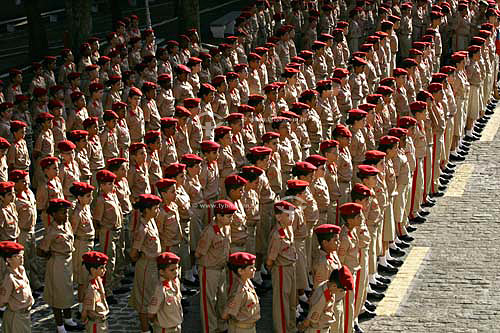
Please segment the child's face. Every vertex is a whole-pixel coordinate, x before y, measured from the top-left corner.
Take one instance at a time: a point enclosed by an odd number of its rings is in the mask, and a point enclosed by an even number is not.
[[[103,278],[105,276],[106,272],[106,265],[103,265],[96,268],[91,268],[90,272],[92,277],[95,278],[95,277],[99,277]]]
[[[254,278],[255,272],[256,270],[255,265],[252,264],[243,269],[239,269],[240,276],[242,280],[246,280]]]
[[[217,214],[218,224],[225,226],[231,224],[233,216],[233,214]]]
[[[52,179],[58,176],[59,170],[59,163],[55,163],[49,166],[44,170],[46,175],[48,179]]]
[[[171,264],[164,269],[160,269],[159,272],[161,277],[162,277],[166,280],[173,280],[177,278],[178,272],[178,264]]]
[[[112,182],[103,182],[105,183],[101,183],[100,187],[102,192],[106,193],[110,193],[113,189],[114,187],[114,183]]]
[[[81,197],[80,201],[81,200],[82,205],[86,205],[90,204],[90,203],[92,200],[92,192],[90,192],[85,194]]]
[[[24,251],[22,251],[17,254],[14,255],[7,259],[7,262],[10,268],[13,269],[17,269],[18,267],[23,265],[24,261]]]

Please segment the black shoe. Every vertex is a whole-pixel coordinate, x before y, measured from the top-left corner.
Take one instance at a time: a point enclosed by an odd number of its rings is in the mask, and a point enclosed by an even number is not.
[[[439,191],[444,191],[442,192],[446,191],[447,187],[448,186],[442,185],[441,184],[438,188]]]
[[[426,202],[422,203],[421,207],[428,208],[430,208],[434,206],[436,204],[429,201]]]
[[[133,278],[135,273],[133,272],[135,271],[130,270],[132,271],[129,271],[125,273],[125,277],[130,278],[134,279]]]
[[[186,288],[183,292],[182,290],[182,295],[188,297],[194,296],[195,295],[199,293],[199,291],[195,289]]]
[[[437,192],[430,194],[434,197],[440,197],[444,196],[444,192],[440,191],[437,191]]]
[[[388,278],[381,276],[377,276],[379,277],[376,277],[377,282],[379,282],[385,284],[390,284],[391,282],[392,281]]]
[[[411,233],[417,230],[417,228],[411,225],[408,225],[406,228],[407,232],[410,232]]]
[[[464,151],[460,150],[456,152],[456,155],[460,157],[464,157],[465,158],[468,154],[469,153],[464,150],[462,150]]]
[[[65,323],[64,322],[64,326],[67,332],[68,331],[83,331],[85,328],[85,326],[81,324],[73,325],[69,325]]]
[[[190,301],[186,298],[182,297],[181,299],[181,303],[182,307],[188,307],[190,305]]]
[[[475,139],[476,141],[480,139],[481,137],[481,133],[476,132],[478,131],[473,130],[472,135]]]
[[[482,128],[476,125],[473,129],[473,133],[478,136],[481,136],[482,130],[483,132],[484,127]]]
[[[109,305],[114,305],[118,304],[118,302],[114,296],[112,295],[107,297],[106,296],[106,300],[108,304]]]
[[[376,305],[368,301],[365,301],[364,305],[367,310],[372,311],[372,312],[376,310]]]
[[[427,201],[432,202],[430,203],[436,204],[437,201],[434,199],[428,196],[427,199]]]
[[[485,113],[485,115],[489,115],[487,116],[492,115],[494,114],[494,108],[490,110],[486,110]]]
[[[192,281],[188,279],[183,278],[182,281],[182,282],[185,286],[194,287],[199,287],[199,279],[198,281],[195,277],[195,279],[196,280]]]
[[[468,147],[462,146],[464,147],[460,147],[458,151],[458,152],[462,152],[463,154],[463,152],[467,153],[470,152],[470,147]]]
[[[264,274],[261,270],[261,276],[263,280],[271,280],[271,274],[269,272],[266,274]]]
[[[404,262],[402,260],[394,259],[390,259],[388,260],[387,261],[387,262],[396,268],[398,268],[402,266]]]
[[[385,295],[383,293],[373,292],[374,291],[367,293],[367,299],[372,302],[376,302],[381,300],[383,299]]]
[[[442,174],[443,173],[450,175],[453,175],[455,172],[456,171],[448,166],[447,166],[442,170]]]
[[[390,255],[393,257],[401,257],[405,255],[406,255],[406,251],[405,253],[403,250],[397,248],[395,249],[389,249]]]
[[[441,178],[449,180],[453,178],[453,176],[445,173],[441,173],[440,178]]]
[[[468,134],[464,136],[464,140],[470,142],[479,140],[479,138],[473,134],[471,135]]]
[[[371,283],[369,284],[371,289],[376,291],[379,292],[383,292],[387,290],[388,286],[385,284],[380,283],[376,282],[378,283]]]
[[[412,223],[416,224],[420,224],[426,222],[426,218],[417,215],[417,216],[412,219],[411,222]]]
[[[405,242],[400,239],[401,241],[400,243],[396,243],[399,248],[401,249],[405,249],[410,247],[410,244],[409,244]]]
[[[463,141],[462,140],[461,145],[468,147],[472,146],[471,145],[471,143],[469,142]]]
[[[398,269],[390,265],[384,266],[380,264],[378,266],[378,270],[379,272],[387,274],[392,275],[396,274],[398,271]]]
[[[487,123],[488,121],[487,119],[483,118],[479,118],[478,120],[477,118],[476,124],[483,124],[483,125]]]
[[[309,303],[302,301],[299,298],[299,303],[302,308],[305,311],[303,312],[308,312],[309,308]]]
[[[410,242],[414,241],[414,238],[412,236],[406,235],[402,235],[404,236],[400,236],[399,239],[404,241],[406,242]],[[414,228],[413,232],[416,228],[409,226],[407,226],[406,228],[407,232],[409,228]]]
[[[449,185],[447,184],[451,181],[445,179],[439,178],[439,180],[440,184],[445,185]]]
[[[127,293],[132,289],[129,287],[123,286],[113,290],[113,294],[118,294],[118,295]]]
[[[452,161],[457,162],[461,162],[465,161],[466,158],[457,154],[453,154],[455,153],[451,154],[450,155],[449,160]]]
[[[429,215],[430,213],[430,211],[425,210],[421,210],[418,212],[418,216],[419,215],[423,217],[425,217]]]
[[[366,311],[364,311],[358,315],[358,319],[361,321],[364,321],[372,319],[376,316],[376,313],[368,310],[367,308]],[[356,329],[356,326],[360,327],[357,325],[355,325],[355,331],[358,332]]]

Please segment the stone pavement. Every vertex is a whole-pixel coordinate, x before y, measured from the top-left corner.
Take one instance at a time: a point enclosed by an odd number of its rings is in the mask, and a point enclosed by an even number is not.
[[[484,140],[473,143],[471,151],[465,162],[461,164],[446,196],[439,199],[426,223],[418,226],[418,230],[412,234],[416,238],[412,245],[419,248],[429,248],[420,267],[414,267],[416,275],[407,280],[409,288],[394,288],[402,302],[394,305],[395,315],[389,316],[379,316],[372,320],[361,324],[365,332],[499,332],[500,312],[500,247],[498,240],[500,236],[500,200],[497,196],[497,190],[500,186],[500,135],[497,130],[500,119],[500,107],[485,131]],[[137,316],[127,304],[129,296],[121,298],[119,304],[111,308],[110,325],[110,332],[139,332]],[[55,329],[53,317],[49,308],[39,300],[35,304],[33,316],[33,332],[49,332]],[[187,311],[183,328],[183,332],[200,332],[199,295],[191,297],[191,305],[187,307]],[[271,292],[267,292],[261,299],[262,318],[258,323],[258,332],[272,332]]]

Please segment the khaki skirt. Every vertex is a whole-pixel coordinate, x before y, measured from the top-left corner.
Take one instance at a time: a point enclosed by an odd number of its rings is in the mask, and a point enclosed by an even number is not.
[[[73,289],[73,274],[72,257],[52,254],[50,258],[48,259],[46,267],[45,278],[44,299],[47,304],[54,308],[61,309],[65,309],[69,308],[74,304]]]
[[[157,264],[155,259],[148,259],[142,255],[141,256],[135,266],[134,282],[129,303],[138,313],[147,313],[148,306],[153,295],[156,287],[159,282]]]

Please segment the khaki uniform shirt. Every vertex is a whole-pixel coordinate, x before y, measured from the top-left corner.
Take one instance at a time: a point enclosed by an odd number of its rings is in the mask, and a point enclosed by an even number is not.
[[[163,174],[160,160],[158,156],[158,150],[152,151],[148,149],[147,154],[147,162],[149,177],[149,183],[152,188],[154,188],[157,181],[161,179]]]
[[[17,194],[15,200],[16,209],[18,214],[18,224],[21,231],[28,232],[34,232],[34,227],[36,223],[37,216],[36,203],[35,195],[33,193],[30,189],[26,189],[26,190],[22,192]]]
[[[283,266],[287,266],[295,263],[297,259],[297,255],[296,250],[294,243],[294,233],[291,227],[284,229],[277,225],[276,225],[271,233],[270,238],[268,252],[268,259],[273,261],[273,265]]]
[[[14,142],[9,148],[7,155],[7,162],[11,170],[22,170],[29,171],[29,169],[31,162],[26,142],[23,138],[21,140]]]
[[[159,234],[156,223],[154,219],[145,222],[141,216],[141,221],[135,230],[133,238],[132,248],[140,252],[149,259],[156,259],[160,255],[161,251],[161,246]]]
[[[230,227],[228,226],[221,228],[215,223],[213,223],[206,226],[202,233],[195,252],[202,255],[199,259],[200,265],[208,268],[220,270],[225,266],[229,256],[231,238]]]
[[[169,247],[175,246],[179,244],[183,238],[180,223],[180,219],[177,206],[175,202],[170,202],[172,203],[162,205],[158,217],[156,218],[156,222],[158,229],[160,240],[162,246],[162,250],[169,251]]]
[[[107,128],[104,128],[100,135],[100,140],[102,148],[103,157],[105,161],[110,160],[108,159],[119,157],[120,155],[120,151],[118,143],[118,136],[117,129],[115,128],[111,130]]]
[[[83,129],[83,121],[88,118],[89,118],[89,114],[86,108],[84,107],[81,109],[77,109],[79,110],[74,109],[69,111],[68,114],[66,122],[66,127],[68,131],[76,130],[80,130]]]
[[[252,282],[249,280],[244,283],[237,277],[236,286],[233,286],[226,306],[223,313],[229,315],[231,319],[243,324],[255,324],[260,318],[260,307],[259,300]]]
[[[342,263],[346,265],[354,275],[360,268],[359,257],[358,236],[355,230],[349,231],[346,225],[343,225],[340,236],[340,243],[339,247],[338,252],[339,257]]]
[[[142,106],[143,114],[146,127],[145,130],[147,131],[152,130],[156,130],[154,131],[160,130],[160,126],[161,118],[155,99],[143,99]]]
[[[143,110],[138,106],[136,110],[131,110],[129,107],[128,117],[126,117],[127,125],[129,130],[130,138],[131,142],[142,142],[145,132],[145,124]]]
[[[306,319],[310,320],[311,328],[324,329],[328,329],[335,321],[334,307],[336,302],[335,298],[335,294],[332,293],[328,287],[328,282],[324,282],[316,288],[311,297],[311,308]]]
[[[86,240],[93,239],[95,235],[95,230],[93,224],[93,218],[91,210],[89,204],[82,208],[78,202],[74,209],[70,218],[70,221],[75,238],[83,239]]]
[[[28,278],[24,267],[20,266],[17,272],[7,268],[7,272],[0,287],[0,305],[7,305],[10,311],[15,312],[23,310],[28,310],[33,306],[34,302]]]
[[[162,88],[158,93],[156,100],[157,104],[157,107],[161,117],[171,117],[174,115],[175,109],[175,100],[172,89],[167,90]]]
[[[201,171],[199,177],[200,183],[202,187],[203,199],[208,200],[217,198],[219,191],[219,169],[216,161],[209,162],[205,160],[201,162]]]
[[[87,315],[89,319],[94,320],[98,319],[102,321],[106,319],[109,312],[109,307],[107,303],[106,298],[105,292],[102,280],[99,276],[95,279],[90,280],[85,293],[85,297],[83,303],[83,310],[87,310]]]
[[[181,325],[183,321],[183,312],[181,302],[182,297],[179,279],[177,278],[173,281],[162,280],[156,287],[148,307],[148,314],[156,314],[155,323],[162,328],[171,328],[173,329]]]
[[[88,143],[87,148],[89,160],[89,167],[92,172],[103,169],[105,167],[105,163],[100,140],[98,135],[88,138]]]
[[[318,288],[321,283],[328,281],[331,274],[335,269],[340,269],[342,266],[341,262],[336,252],[328,253],[320,249],[318,258],[315,261],[312,267],[313,275],[313,279],[314,289]]]
[[[100,193],[98,197],[96,198],[92,214],[93,218],[97,225],[110,230],[119,230],[122,226],[123,220],[123,215],[120,203],[116,194],[114,193],[107,193],[109,194]]]
[[[72,186],[74,182],[80,182],[80,170],[77,161],[74,160],[69,163],[61,163],[59,167],[59,176],[61,180],[62,184],[63,192],[64,196],[67,200],[71,200],[75,199],[73,195],[69,190]]]

